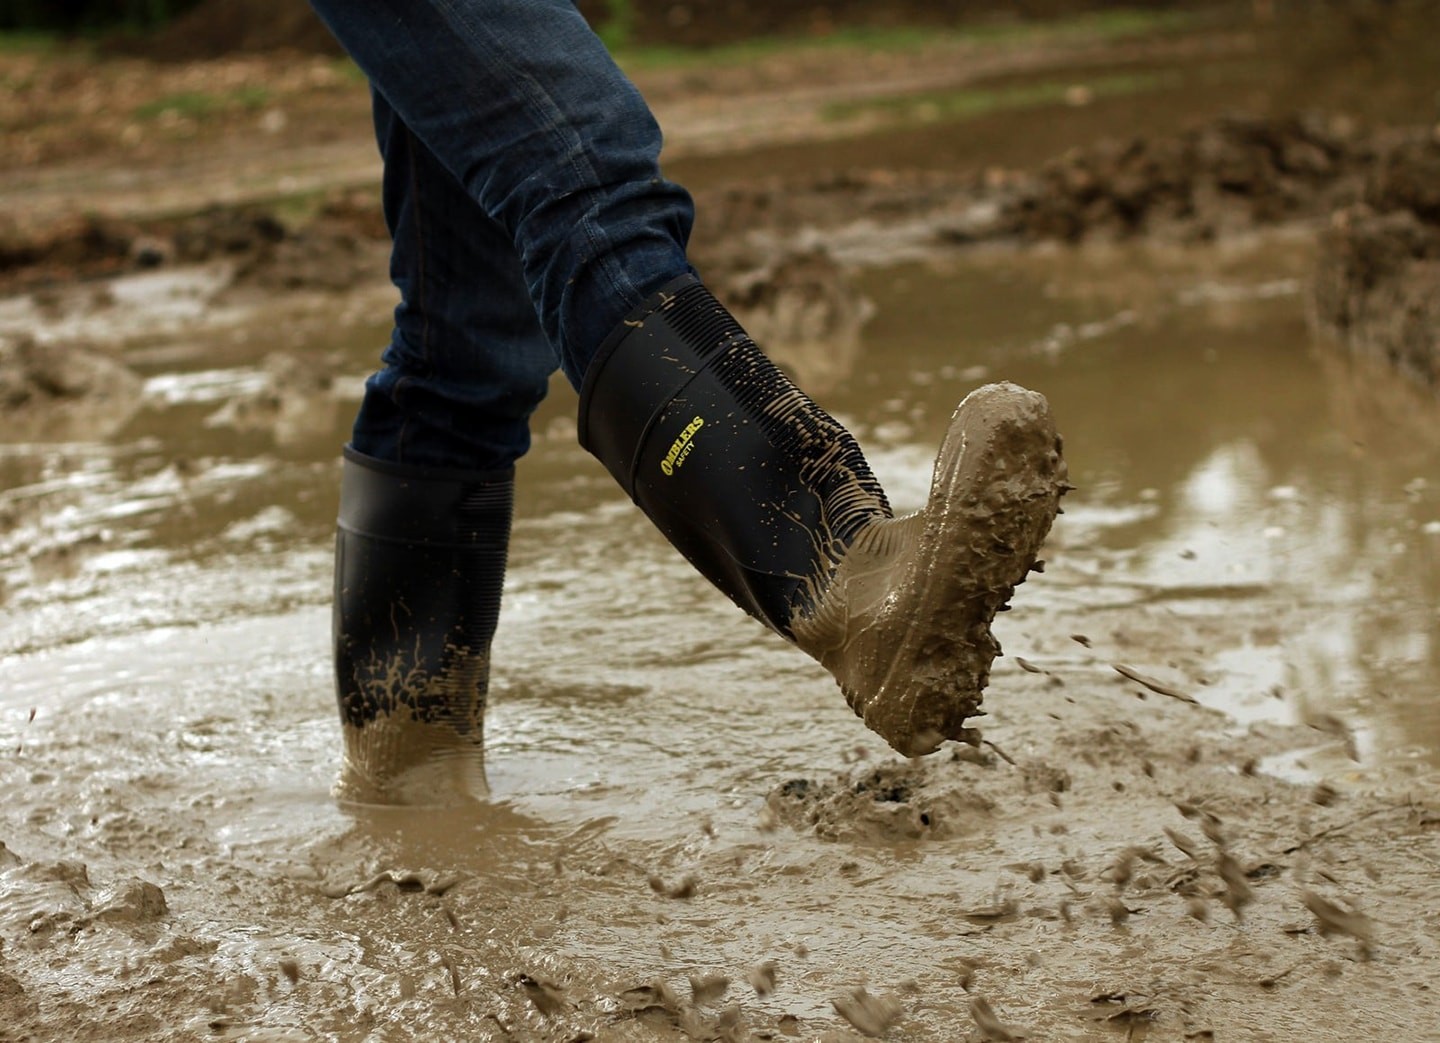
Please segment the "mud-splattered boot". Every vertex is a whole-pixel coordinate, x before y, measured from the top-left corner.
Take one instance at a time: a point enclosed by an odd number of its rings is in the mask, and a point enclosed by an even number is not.
[[[671,283],[638,308],[604,343],[586,374],[580,402],[580,437],[664,534],[701,572],[738,604],[830,669],[856,713],[898,751],[911,756],[932,752],[944,739],[974,740],[964,722],[977,712],[998,646],[989,625],[1031,568],[1067,487],[1059,440],[1044,396],[1010,384],[989,385],[967,396],[955,413],[936,462],[926,507],[897,520],[852,435],[785,378],[698,280],[688,276]]]
[[[344,761],[334,790],[339,798],[364,803],[443,804],[484,797],[486,786],[483,765],[483,722],[488,686],[490,645],[498,619],[513,505],[513,471],[470,473],[403,467],[372,459],[346,449],[337,532],[333,626],[337,689],[344,741]]]

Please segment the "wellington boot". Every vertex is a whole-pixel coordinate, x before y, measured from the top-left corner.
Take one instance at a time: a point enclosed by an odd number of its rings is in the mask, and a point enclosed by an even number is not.
[[[490,644],[497,624],[513,504],[513,471],[473,473],[406,467],[371,459],[346,449],[337,532],[333,628],[337,690],[344,740],[344,759],[334,792],[342,799],[359,803],[450,804],[484,798],[483,721],[488,688]]]
[[[634,312],[600,348],[581,392],[580,437],[671,542],[722,592],[830,669],[855,712],[898,751],[911,756],[931,752],[945,739],[975,740],[965,720],[977,713],[998,647],[989,626],[1032,567],[1068,485],[1058,437],[1044,397],[1010,384],[989,385],[969,395],[956,411],[937,460],[927,505],[915,514],[897,520],[853,437],[781,374],[699,281],[688,275],[666,286]]]

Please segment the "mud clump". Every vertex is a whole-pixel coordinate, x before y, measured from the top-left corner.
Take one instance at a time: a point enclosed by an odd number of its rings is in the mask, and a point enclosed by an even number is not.
[[[1358,358],[1390,366],[1421,387],[1440,397],[1440,134],[1431,134],[1427,140],[1411,140],[1394,147],[1380,158],[1366,183],[1363,201],[1337,211],[1321,242],[1311,306],[1312,322]]]
[[[1184,241],[1212,239],[1220,234],[1327,213],[1337,204],[1354,198],[1374,146],[1345,119],[1306,115],[1278,119],[1242,116],[1228,117],[1175,136],[1102,143],[1090,149],[1072,151],[1044,165],[1038,173],[1023,180],[1006,210],[1010,227],[1028,239],[1074,241],[1092,237],[1121,238],[1144,234],[1166,236]]]
[[[139,407],[142,380],[120,361],[101,351],[81,344],[41,344],[30,338],[21,338],[11,344],[0,342],[0,409],[5,413],[6,440],[39,440],[103,437],[117,430]]]
[[[339,192],[326,199],[310,216],[290,222],[281,220],[269,206],[214,207],[173,218],[126,220],[95,213],[31,228],[13,219],[0,219],[0,289],[23,289],[81,278],[98,278],[169,266],[221,262],[232,264],[234,282],[270,290],[318,289],[338,292],[368,279],[383,278],[387,235],[377,200],[365,193]]]
[[[862,1035],[873,1038],[881,1038],[903,1017],[904,1009],[900,1001],[892,996],[872,996],[864,987],[858,987],[850,992],[832,999],[833,1008]]]
[[[344,363],[343,357],[327,356],[280,351],[271,353],[262,360],[260,368],[265,380],[257,387],[230,398],[203,421],[208,428],[229,428],[239,432],[270,434],[280,445],[294,445],[332,429],[339,406],[335,380]]]
[[[95,920],[120,923],[145,923],[163,919],[169,912],[162,888],[150,882],[138,879],[132,879],[116,885],[98,896],[92,915]]]
[[[990,818],[992,807],[991,801],[956,784],[940,781],[936,767],[924,763],[898,762],[871,769],[856,776],[842,775],[822,783],[806,779],[792,779],[773,789],[766,799],[769,812],[796,830],[811,831],[823,839],[884,843],[909,840],[949,838],[971,832]]]
[[[27,993],[20,981],[0,969],[0,1011],[6,1012],[7,1016],[20,1021],[35,1015],[37,1008],[36,1003]]]

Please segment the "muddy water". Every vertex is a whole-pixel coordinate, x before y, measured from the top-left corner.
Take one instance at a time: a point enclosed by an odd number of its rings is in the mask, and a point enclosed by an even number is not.
[[[1301,317],[1305,248],[1274,243],[1238,244],[1202,260],[1154,249],[1098,251],[1022,261],[1000,257],[987,270],[887,272],[874,277],[885,307],[868,335],[916,362],[912,371],[877,382],[881,399],[905,414],[896,431],[934,432],[949,388],[978,373],[945,380],[947,356],[1046,390],[1066,432],[1078,500],[1062,523],[1069,539],[1093,540],[1105,567],[1073,593],[1049,582],[1032,597],[1079,597],[1089,604],[1163,600],[1178,614],[1223,614],[1236,602],[1274,603],[1286,625],[1262,629],[1238,648],[1209,650],[1214,665],[1194,695],[1242,721],[1334,713],[1362,722],[1359,743],[1367,763],[1440,762],[1440,712],[1433,701],[1440,675],[1440,419],[1433,404],[1382,374],[1357,372],[1312,340]],[[922,385],[929,406],[916,407],[905,383]]]
[[[976,925],[1008,914],[984,883],[888,827],[856,832],[857,850],[802,829],[773,842],[765,796],[788,781],[894,759],[851,715],[826,675],[720,599],[679,560],[574,442],[573,397],[561,384],[536,419],[536,445],[524,464],[488,724],[491,807],[443,818],[337,807],[328,795],[339,746],[327,654],[329,547],[340,445],[358,382],[383,337],[379,291],[337,306],[333,298],[289,302],[290,350],[326,363],[303,379],[267,355],[276,312],[237,305],[200,334],[146,327],[145,308],[111,315],[146,383],[139,412],[103,440],[0,446],[0,750],[0,839],[37,866],[3,923],[11,962],[42,952],[56,925],[93,924],[63,961],[26,963],[28,991],[79,1025],[76,1007],[104,998],[126,1030],[353,1037],[357,1029],[486,1033],[535,1011],[459,1000],[499,990],[517,969],[617,992],[677,966],[735,976],[753,1015],[823,1026],[837,988],[904,981],[944,932],[907,912],[922,897],[968,900]],[[1044,580],[1025,587],[998,632],[1006,649],[987,700],[997,741],[1022,750],[1017,704],[1038,670],[1075,692],[1123,683],[1109,664],[1123,662],[1223,713],[1216,727],[1240,737],[1257,721],[1311,724],[1314,740],[1260,767],[1283,777],[1402,787],[1440,767],[1440,422],[1435,409],[1380,373],[1357,376],[1311,341],[1302,316],[1308,245],[1276,238],[1182,253],[1138,248],[1027,256],[1005,251],[866,273],[861,287],[878,305],[861,351],[823,403],[854,427],[898,510],[922,503],[933,449],[955,403],[977,384],[1002,377],[1046,391],[1066,435],[1074,492],[1052,539]],[[100,915],[134,877],[162,885],[172,917],[164,934],[140,912]],[[950,1038],[964,1000],[917,1003],[912,1038]],[[882,879],[860,909],[806,883],[819,865],[857,885]],[[981,851],[995,845],[979,798],[943,809]],[[778,958],[793,987],[766,999],[743,984],[745,969]],[[131,962],[170,983],[158,1016],[126,984]],[[697,868],[723,909],[663,897]],[[1050,848],[1019,823],[1002,849],[1013,860]],[[638,1020],[618,1038],[668,1038],[669,1029]],[[88,865],[89,883],[61,880],[61,858]],[[175,287],[140,286],[135,299],[162,301]]]

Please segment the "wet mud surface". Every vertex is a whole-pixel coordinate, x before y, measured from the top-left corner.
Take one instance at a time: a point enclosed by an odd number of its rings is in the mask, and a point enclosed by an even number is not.
[[[913,209],[878,206],[852,221],[784,220],[821,193],[716,184],[712,200],[774,192],[774,221],[739,245],[707,239],[722,276],[763,324],[777,355],[857,435],[898,512],[924,504],[935,450],[956,404],[975,386],[1002,378],[1045,391],[1076,486],[1042,553],[1045,573],[1023,586],[995,627],[1000,643],[977,745],[948,744],[936,756],[897,757],[856,720],[824,670],[746,618],[695,576],[575,443],[574,397],[562,382],[538,415],[523,469],[488,722],[491,801],[444,813],[337,805],[338,727],[328,653],[331,548],[339,456],[360,383],[388,332],[382,250],[369,234],[353,239],[353,257],[380,257],[335,283],[263,282],[284,268],[272,253],[170,257],[102,280],[52,277],[0,300],[0,1039],[1430,1039],[1440,963],[1440,426],[1433,395],[1414,378],[1339,349],[1315,318],[1331,246],[1316,232],[1330,217],[1224,223],[1214,234],[1082,235],[1080,242],[920,232],[952,199],[923,194],[928,174],[855,175]],[[1424,198],[1390,206],[1371,163],[1345,169],[1375,220],[1426,222]]]

